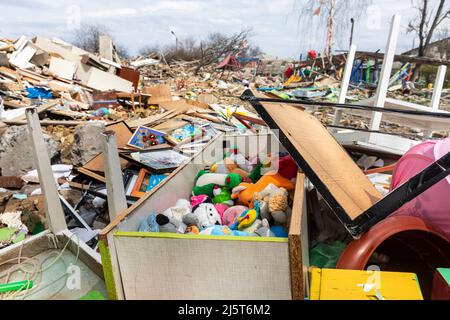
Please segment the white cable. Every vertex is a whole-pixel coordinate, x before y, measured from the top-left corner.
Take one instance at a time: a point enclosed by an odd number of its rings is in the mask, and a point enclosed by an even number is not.
[[[63,278],[61,277],[67,276],[67,272],[42,287],[43,272],[49,270],[57,261],[61,260],[65,266],[65,270],[67,270],[67,266],[63,259],[61,259],[71,239],[75,234],[72,234],[63,248],[49,265],[45,267],[42,266],[47,262],[51,255],[56,254],[56,252],[53,252],[40,263],[38,259],[34,257],[21,257],[23,242],[19,252],[19,256],[15,258],[9,259],[0,263],[0,266],[10,263],[14,261],[18,261],[18,263],[10,267],[4,274],[0,274],[0,279],[6,276],[7,278],[5,283],[9,283],[9,279],[12,274],[20,271],[24,273],[27,280],[32,280],[34,283],[40,275],[40,281],[34,284],[32,288],[28,287],[14,292],[7,292],[0,296],[1,299],[11,299],[15,297],[20,297],[23,299],[44,289]],[[80,252],[79,239],[77,236],[77,252],[74,264],[78,261]],[[32,270],[30,271],[25,268],[24,267],[26,263],[32,263]],[[65,281],[63,287],[62,287],[49,297],[49,300],[63,289],[65,285]]]

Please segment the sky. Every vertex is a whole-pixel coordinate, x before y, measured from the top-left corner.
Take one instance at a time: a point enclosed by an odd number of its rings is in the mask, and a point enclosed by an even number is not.
[[[267,54],[282,58],[296,58],[311,48],[321,52],[325,41],[325,25],[319,23],[315,16],[309,25],[299,23],[299,11],[303,0],[139,0],[19,0],[0,0],[0,36],[15,38],[24,35],[30,38],[37,35],[48,37],[58,37],[70,42],[75,30],[85,23],[95,23],[107,26],[116,43],[126,47],[133,56],[144,46],[157,44],[164,45],[174,43],[176,38],[171,34],[173,30],[180,41],[191,36],[201,39],[211,32],[222,32],[226,34],[232,34],[250,26],[254,32],[250,42],[257,44]],[[397,46],[397,52],[401,53],[412,48],[414,35],[405,33],[408,21],[416,16],[416,11],[412,8],[410,0],[373,0],[372,3],[356,22],[354,30],[354,43],[360,51],[384,51],[389,31],[389,24],[394,14],[402,14],[401,31]],[[338,35],[334,45],[334,50],[347,50],[350,33],[349,29],[346,34]],[[361,0],[336,0],[357,2]]]

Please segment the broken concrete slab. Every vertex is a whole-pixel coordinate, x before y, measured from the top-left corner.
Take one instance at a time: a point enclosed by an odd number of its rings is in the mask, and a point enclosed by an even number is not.
[[[74,141],[71,152],[72,158],[72,163],[77,166],[79,165],[81,166],[85,164],[94,157],[103,151],[102,137],[102,133],[105,129],[104,124],[97,123],[99,124],[89,124],[75,127],[74,137]]]
[[[0,166],[1,174],[7,176],[20,176],[36,168],[32,148],[31,142],[28,131],[27,126],[11,126],[5,130],[0,139]],[[44,133],[44,138],[50,158],[51,159],[55,157],[59,152],[59,147],[55,140]]]

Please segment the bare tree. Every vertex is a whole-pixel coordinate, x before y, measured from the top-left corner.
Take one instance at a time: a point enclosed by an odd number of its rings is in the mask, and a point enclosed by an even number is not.
[[[446,39],[450,37],[450,26],[446,25],[448,26],[441,27],[443,28],[436,29],[435,33],[437,34],[434,37],[436,41],[438,41]]]
[[[417,56],[422,57],[426,56],[428,50],[434,34],[438,27],[442,22],[450,17],[450,7],[446,1],[447,0],[440,0],[435,8],[432,8],[431,0],[411,0],[412,5],[418,12],[417,16],[410,21],[408,25],[408,32],[413,32],[417,33],[419,40],[419,44]],[[416,64],[413,73],[413,79],[417,79],[419,75],[421,66],[420,64]]]
[[[201,58],[197,68],[196,73],[200,71],[200,69],[213,63],[217,62],[228,55],[235,55],[247,47],[248,47],[248,39],[252,33],[252,28],[246,28],[241,31],[230,36],[228,36],[218,32],[209,34],[205,42],[201,42]]]
[[[73,44],[78,47],[84,50],[94,53],[98,53],[99,49],[99,35],[109,35],[110,37],[110,32],[109,28],[104,25],[100,24],[82,24],[79,29],[74,30],[73,35]]]
[[[326,32],[326,39],[323,52],[327,57],[332,53],[332,49],[337,35],[341,37],[346,33],[351,23],[351,19],[357,20],[365,11],[372,2],[372,0],[360,0],[356,1],[344,0],[296,0],[295,5],[295,9],[298,13],[298,21],[304,30],[308,30],[312,33],[311,36],[318,36]],[[318,20],[319,25],[324,27],[318,28],[311,28],[312,24],[316,20]]]
[[[143,56],[156,55],[160,52],[161,49],[159,45],[155,44],[153,45],[147,45],[139,49],[139,54]]]
[[[419,40],[418,57],[422,57],[426,55],[428,47],[432,40],[435,31],[442,22],[450,17],[450,7],[446,0],[440,0],[436,8],[431,8],[431,0],[411,0],[412,6],[418,11],[418,15],[409,22],[408,27],[408,32],[413,32],[417,33]]]
[[[94,24],[89,23],[81,25],[80,29],[76,29],[73,33],[73,39],[72,43],[76,46],[84,50],[88,51],[92,53],[99,53],[99,39],[100,35],[108,35],[113,41],[115,49],[118,55],[122,58],[128,59],[130,55],[126,47],[122,45],[116,43],[113,38],[110,30],[107,26],[100,24]]]
[[[128,50],[128,48],[120,44],[115,44],[117,45],[114,45],[116,51],[120,58],[127,59],[129,59],[131,56]]]
[[[251,37],[251,29],[247,28],[239,32],[231,35],[227,35],[219,32],[210,33],[206,38],[201,40],[193,37],[192,36],[177,40],[177,44],[168,45],[160,49],[157,45],[147,46],[140,49],[139,53],[143,55],[147,55],[151,53],[163,53],[165,59],[169,64],[177,60],[188,61],[197,61],[197,67],[195,71],[197,74],[202,68],[218,62],[228,55],[238,55],[242,57],[249,57],[258,55],[264,52],[259,47],[253,44],[249,43],[248,39]]]

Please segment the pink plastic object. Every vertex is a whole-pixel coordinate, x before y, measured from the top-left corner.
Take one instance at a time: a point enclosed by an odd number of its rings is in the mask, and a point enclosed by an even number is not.
[[[450,177],[447,177],[414,199],[404,205],[391,215],[394,216],[413,216],[421,218],[424,222],[445,235],[450,239]],[[429,140],[417,145],[404,154],[397,163],[393,172],[392,180],[390,189],[392,190],[399,186],[450,151],[450,137],[439,141]]]

